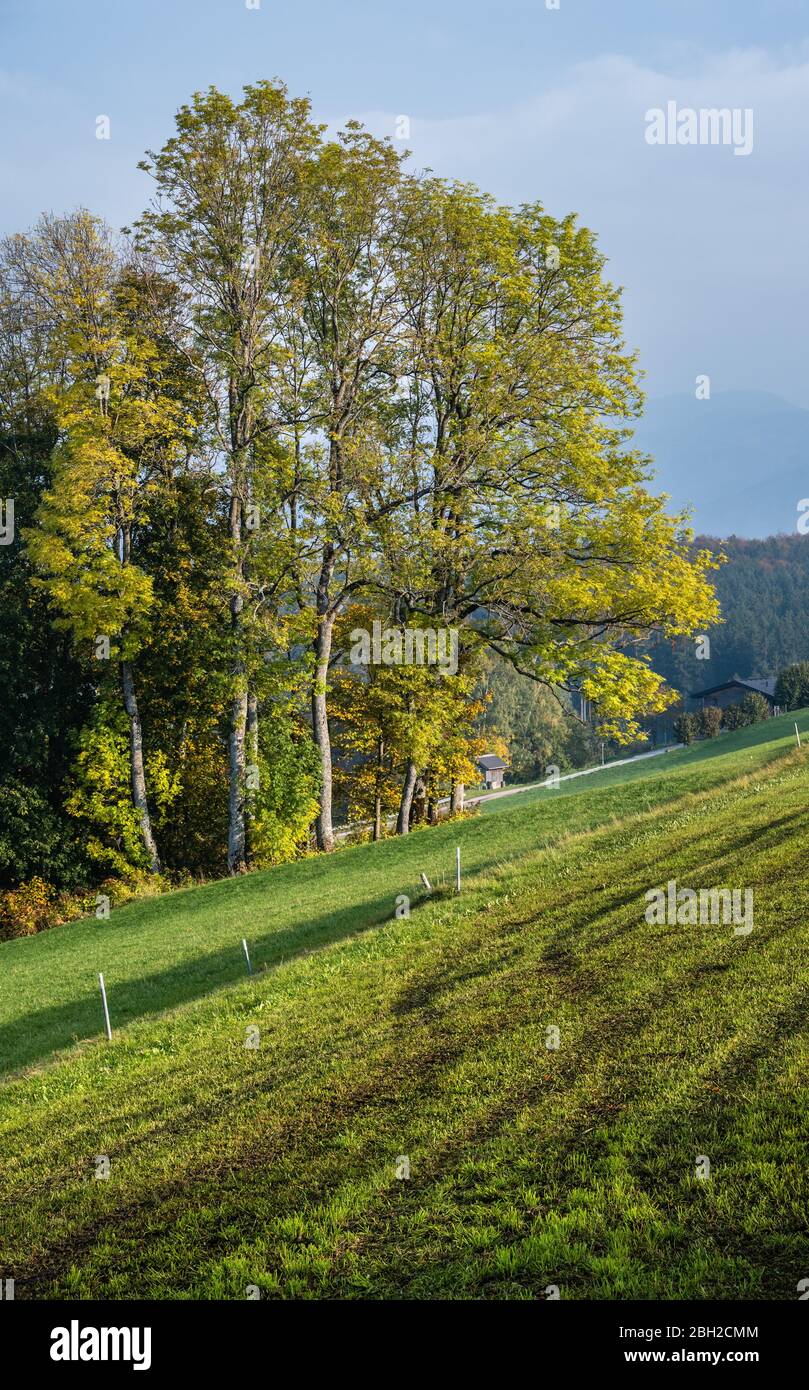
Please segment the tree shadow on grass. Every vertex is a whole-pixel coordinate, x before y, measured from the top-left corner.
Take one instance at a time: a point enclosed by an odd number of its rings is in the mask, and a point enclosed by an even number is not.
[[[423,865],[440,894],[436,865],[443,864],[450,880],[454,866],[448,851],[462,838],[465,872],[480,875],[502,866],[503,844],[483,820],[460,825],[445,825],[406,842],[391,839],[373,847],[373,864],[365,854],[355,870],[356,898],[343,907],[312,915],[311,908],[329,896],[334,870],[366,847],[357,847],[295,865],[211,885],[138,904],[115,914],[119,927],[129,926],[130,932],[111,936],[104,968],[113,1031],[143,1017],[195,1000],[245,977],[247,971],[240,938],[247,935],[254,968],[272,967],[284,960],[334,943],[393,920],[396,893],[416,889],[412,878]],[[86,971],[86,987],[80,997],[21,1015],[0,1026],[0,1072],[16,1072],[84,1039],[103,1036],[103,1014],[94,966],[79,957],[65,962],[65,968]],[[232,937],[214,950],[203,950],[156,971],[116,981],[116,946],[124,959],[131,931],[146,929],[150,915],[164,913],[169,903],[173,930],[182,932],[187,923],[198,926],[200,914],[232,915]],[[598,903],[598,916],[626,905],[634,890],[621,888]],[[533,844],[515,843],[509,847],[515,859],[542,853],[548,844],[534,838]],[[387,891],[373,895],[373,879],[388,875]],[[580,895],[580,889],[561,895],[557,907]],[[578,922],[566,929],[576,935],[590,924]],[[423,854],[413,855],[413,844],[423,844]],[[796,815],[781,817],[781,830]],[[344,892],[352,875],[347,873],[340,886]],[[288,924],[275,926],[282,910]],[[607,828],[598,824],[580,828],[598,831]],[[750,835],[751,843],[764,838],[760,832]]]
[[[104,972],[113,1034],[133,1021],[189,1002],[248,977],[239,928],[234,928],[233,942],[155,972],[117,981],[114,948],[111,943],[109,967]],[[104,1021],[97,975],[87,968],[87,988],[80,998],[23,1015],[0,1027],[0,1068],[15,1073],[83,1040],[103,1037]],[[253,969],[256,974],[287,960],[380,926],[393,919],[393,897],[389,894],[282,929],[271,929],[257,936],[253,927],[249,947]]]

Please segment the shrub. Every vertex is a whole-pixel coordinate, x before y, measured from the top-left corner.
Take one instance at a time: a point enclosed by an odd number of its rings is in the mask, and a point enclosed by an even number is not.
[[[18,887],[0,893],[0,940],[31,935],[52,924],[56,894],[53,887],[40,878],[35,877]]]
[[[110,878],[91,890],[59,893],[51,884],[36,876],[18,887],[0,892],[0,940],[28,936],[85,917],[95,915],[99,894],[109,898],[110,907],[118,907],[130,901],[156,895],[166,891],[172,886],[166,877],[133,871],[126,879]]]
[[[770,706],[765,697],[757,692],[750,692],[740,701],[728,707],[724,712],[724,725],[726,729],[739,729],[760,722],[770,716]]]
[[[770,706],[765,697],[757,692],[751,692],[744,697],[740,706],[744,716],[745,726],[757,723],[768,718],[770,714]]]
[[[722,727],[722,711],[719,707],[708,706],[703,708],[698,717],[698,729],[701,736],[708,738],[717,737]]]
[[[119,710],[109,714],[102,704],[93,711],[93,722],[81,732],[78,741],[78,753],[72,771],[71,787],[65,801],[65,809],[80,827],[86,839],[87,853],[97,871],[106,872],[122,878],[147,867],[148,859],[143,841],[139,814],[132,804],[129,757],[129,737]]]
[[[175,886],[188,886],[190,875],[186,882],[182,882],[182,876],[178,876],[177,885],[164,874],[159,875],[139,870],[132,870],[123,878],[111,877],[102,881],[92,895],[93,911],[95,911],[95,901],[97,893],[108,896],[112,908],[118,907],[130,902],[161,895]]]
[[[674,722],[674,731],[676,739],[683,744],[690,744],[698,736],[699,728],[697,716],[691,713],[684,713],[677,718]]]

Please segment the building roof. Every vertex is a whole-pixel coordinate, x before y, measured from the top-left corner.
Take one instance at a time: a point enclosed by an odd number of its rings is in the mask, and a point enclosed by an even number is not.
[[[478,757],[476,761],[479,766],[488,771],[506,769],[507,765],[499,756],[492,754],[485,754]]]
[[[774,699],[776,682],[775,678],[760,679],[756,678],[744,678],[735,677],[715,686],[699,691],[691,693],[691,699],[703,698],[734,687],[759,693],[772,700]]]

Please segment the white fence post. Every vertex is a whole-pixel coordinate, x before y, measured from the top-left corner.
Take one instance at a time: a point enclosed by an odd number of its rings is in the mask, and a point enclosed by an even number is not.
[[[100,985],[100,989],[102,998],[105,1021],[106,1036],[110,1042],[112,1039],[112,1035],[103,973],[99,973],[98,977]]]

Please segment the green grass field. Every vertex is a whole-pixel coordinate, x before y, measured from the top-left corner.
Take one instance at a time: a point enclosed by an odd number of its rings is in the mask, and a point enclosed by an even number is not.
[[[0,1278],[14,1277],[17,1298],[245,1298],[251,1284],[272,1298],[538,1298],[553,1284],[565,1299],[790,1299],[809,1270],[806,1114],[809,1085],[809,962],[807,949],[809,749],[796,750],[791,715],[692,749],[496,802],[475,819],[128,906],[102,922],[81,922],[0,946],[0,1189],[3,1203]],[[647,925],[644,893],[672,878],[689,887],[753,887],[756,927],[746,938],[726,926]],[[107,979],[115,1040],[104,1041],[96,971]],[[453,894],[455,844],[462,848],[464,893]],[[241,937],[247,937],[257,973],[246,979]],[[399,893],[412,899],[409,919],[393,916]],[[110,1158],[109,1179],[95,1179],[99,1155]],[[418,882],[423,869],[437,889],[429,900]],[[700,1155],[710,1158],[711,1178],[696,1176]]]

